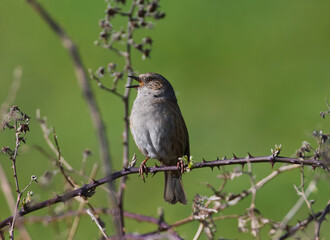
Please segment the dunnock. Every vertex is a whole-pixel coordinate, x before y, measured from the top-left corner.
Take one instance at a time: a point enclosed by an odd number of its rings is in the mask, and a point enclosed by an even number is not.
[[[130,126],[133,137],[138,148],[147,158],[142,162],[139,171],[142,175],[146,168],[145,163],[150,158],[156,159],[166,166],[180,166],[178,158],[187,155],[188,160],[190,156],[188,132],[183,118],[172,86],[164,77],[156,73],[147,73],[137,76],[129,76],[138,81],[140,85],[133,85],[128,87],[137,89],[137,95],[132,108],[130,119]],[[178,201],[183,204],[187,204],[187,198],[184,191],[181,178],[182,172],[176,171],[165,172],[165,179],[164,200],[174,205]],[[182,171],[183,164],[181,161],[181,170]]]

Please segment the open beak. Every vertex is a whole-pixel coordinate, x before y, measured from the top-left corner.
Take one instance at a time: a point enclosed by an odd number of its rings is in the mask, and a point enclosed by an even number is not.
[[[140,81],[139,77],[133,76],[128,76],[128,77],[133,79],[139,82],[140,83],[141,83],[141,79]],[[141,85],[129,85],[131,86],[127,86],[126,88],[137,88]]]

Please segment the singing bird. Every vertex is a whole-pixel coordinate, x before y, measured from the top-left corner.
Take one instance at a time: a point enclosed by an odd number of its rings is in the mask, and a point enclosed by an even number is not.
[[[132,135],[138,148],[146,158],[141,164],[139,172],[142,174],[147,169],[145,164],[149,158],[156,159],[160,161],[163,166],[178,166],[178,170],[165,172],[165,179],[164,200],[172,204],[179,202],[183,204],[187,204],[187,198],[183,188],[181,177],[183,170],[183,163],[179,161],[179,157],[187,156],[188,160],[190,156],[189,139],[187,128],[179,107],[177,103],[177,99],[173,88],[169,81],[159,74],[155,73],[147,73],[137,76],[130,76],[130,78],[137,80],[139,84],[130,86],[128,88],[137,88],[137,95],[132,108],[130,118],[130,127]],[[179,170],[181,165],[181,172]]]

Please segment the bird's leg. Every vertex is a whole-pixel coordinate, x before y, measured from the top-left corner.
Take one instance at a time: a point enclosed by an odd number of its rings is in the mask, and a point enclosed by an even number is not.
[[[179,170],[182,175],[184,171],[184,164],[183,160],[179,160],[177,164],[177,165],[178,172]]]
[[[148,162],[149,157],[147,157],[141,164],[139,168],[139,176],[142,175],[142,178],[144,182],[145,180],[144,174],[145,172],[147,176],[148,172],[146,164],[147,160]]]

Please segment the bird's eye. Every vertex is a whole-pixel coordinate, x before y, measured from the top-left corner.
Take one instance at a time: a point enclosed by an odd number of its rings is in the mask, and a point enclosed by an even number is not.
[[[147,77],[146,80],[146,82],[149,82],[153,79],[151,77]]]

